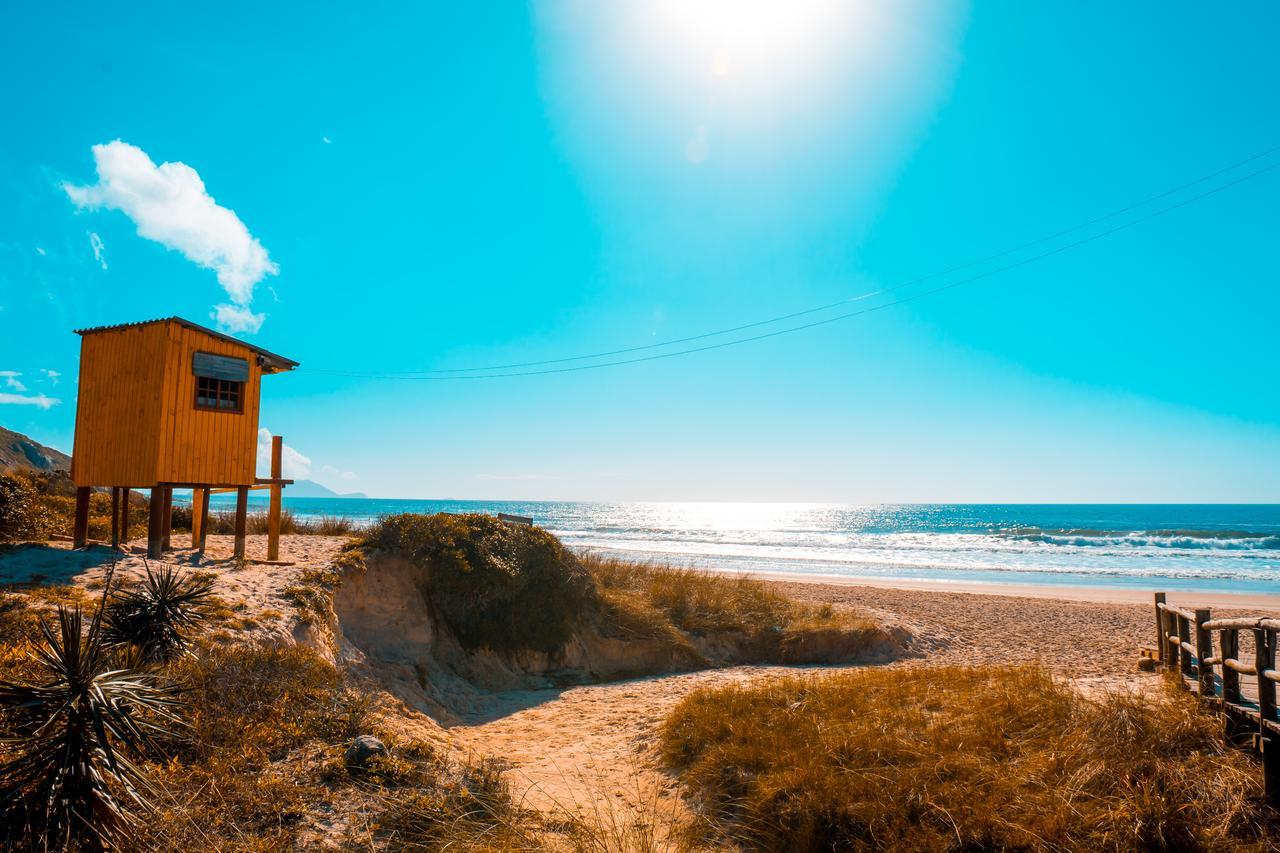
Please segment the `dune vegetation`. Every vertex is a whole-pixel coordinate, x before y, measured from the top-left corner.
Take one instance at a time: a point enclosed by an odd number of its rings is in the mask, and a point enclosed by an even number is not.
[[[1255,762],[1224,739],[1220,721],[1179,688],[1171,686],[1158,700],[1117,693],[1090,700],[1037,667],[892,669],[777,679],[692,693],[669,715],[661,731],[662,758],[678,773],[713,828],[709,842],[769,851],[870,850],[1264,850],[1280,828],[1276,813],[1258,804],[1262,779]]]

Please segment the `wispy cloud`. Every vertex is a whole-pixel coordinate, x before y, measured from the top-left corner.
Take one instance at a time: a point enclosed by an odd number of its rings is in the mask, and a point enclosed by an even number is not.
[[[25,392],[27,389],[24,383],[21,382],[19,378],[22,374],[17,371],[5,370],[0,372],[0,379],[3,379],[5,387],[20,392]]]
[[[104,271],[109,268],[105,259],[104,245],[100,236],[95,232],[88,232],[90,243],[95,260],[99,263]]]
[[[24,395],[5,393],[0,393],[0,405],[29,405],[46,410],[60,403],[59,399],[48,397],[42,393],[34,395]]]
[[[69,198],[80,208],[121,210],[135,222],[139,235],[177,251],[196,264],[216,272],[217,278],[232,304],[216,306],[213,316],[230,331],[256,331],[263,318],[250,312],[254,286],[266,276],[279,272],[266,250],[233,211],[216,203],[196,170],[181,162],[165,162],[157,166],[145,152],[137,147],[119,140],[92,147],[99,182],[89,186],[62,185]]]
[[[357,474],[352,471],[346,471],[339,469],[334,466],[326,464],[321,467],[321,473],[331,477],[337,477],[343,480],[350,481],[357,479]]]
[[[285,479],[303,479],[309,477],[312,464],[311,459],[303,455],[288,444],[283,444],[282,449],[282,473]],[[259,428],[257,450],[257,469],[260,476],[268,476],[271,468],[271,458],[272,434],[266,427]]]
[[[61,376],[61,373],[55,370],[49,369],[41,369],[40,371],[53,385],[57,385]]]

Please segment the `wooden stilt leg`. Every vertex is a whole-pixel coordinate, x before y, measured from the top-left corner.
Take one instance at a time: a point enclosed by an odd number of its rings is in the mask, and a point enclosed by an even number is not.
[[[239,559],[244,559],[247,530],[247,511],[248,487],[237,487],[237,498],[235,522],[234,558]]]
[[[202,508],[206,497],[205,490],[201,488],[193,488],[192,492],[191,513],[191,548],[200,549],[202,514]]]
[[[119,548],[120,544],[120,521],[119,517],[120,509],[120,487],[112,487],[111,491],[112,505],[111,532],[111,548]]]
[[[272,436],[271,477],[274,481],[270,488],[270,502],[268,520],[268,541],[267,558],[270,562],[279,560],[279,542],[281,519],[282,487],[279,482],[282,476],[282,436]]]
[[[210,488],[206,488],[201,490],[203,494],[200,510],[200,520],[199,524],[200,530],[199,539],[196,545],[199,552],[203,555],[206,548],[206,543],[209,526],[209,515],[211,492]]]
[[[158,486],[152,488],[150,492],[147,554],[150,559],[160,559],[163,554],[164,505],[163,488]]]
[[[88,516],[91,491],[90,487],[76,487],[76,500],[73,533],[73,548],[82,548],[88,545]]]
[[[131,491],[127,486],[122,489],[120,513],[120,524],[122,545],[127,549],[130,536],[129,530],[130,520],[129,516],[130,512],[130,497]]]
[[[170,487],[165,487],[162,491],[162,550],[167,551],[171,550],[172,514],[172,503],[173,489]]]

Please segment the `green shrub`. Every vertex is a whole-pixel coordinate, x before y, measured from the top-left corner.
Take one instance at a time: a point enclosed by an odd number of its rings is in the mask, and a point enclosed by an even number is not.
[[[568,639],[585,610],[595,610],[597,599],[593,582],[583,566],[553,535],[539,528],[506,523],[489,516],[477,514],[401,515],[386,517],[365,534],[365,549],[405,558],[420,569],[419,584],[429,605],[467,649],[486,647],[501,650],[528,649],[545,652],[557,651]]]
[[[16,474],[0,474],[0,541],[16,541],[46,538],[55,526],[55,520],[47,509],[36,486],[30,478]]]

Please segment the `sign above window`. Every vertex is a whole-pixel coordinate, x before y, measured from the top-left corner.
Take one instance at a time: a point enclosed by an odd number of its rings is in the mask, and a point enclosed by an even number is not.
[[[246,382],[249,378],[249,364],[246,359],[216,355],[203,352],[195,352],[193,359],[193,371],[196,376],[200,377],[238,382]]]

